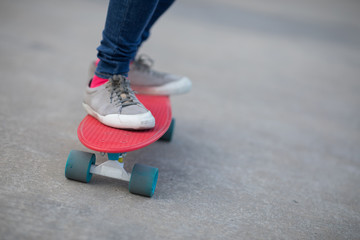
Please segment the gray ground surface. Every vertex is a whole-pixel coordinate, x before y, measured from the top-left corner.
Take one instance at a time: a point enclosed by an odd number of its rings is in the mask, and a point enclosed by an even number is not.
[[[189,76],[194,84],[191,94],[172,98],[174,116],[178,119],[173,143],[156,143],[144,149],[128,154],[127,169],[137,162],[157,166],[161,172],[154,197],[150,199],[130,194],[125,183],[97,176],[87,185],[65,179],[64,170],[67,155],[71,149],[86,150],[77,139],[76,130],[85,113],[81,106],[82,93],[86,84],[88,65],[95,57],[106,13],[107,2],[98,0],[64,1],[0,1],[0,148],[0,239],[192,239],[360,239],[360,5],[358,1],[342,0],[289,1],[285,0],[267,1],[263,0],[251,1],[179,1],[155,26],[151,40],[141,50],[156,59],[155,68]]]

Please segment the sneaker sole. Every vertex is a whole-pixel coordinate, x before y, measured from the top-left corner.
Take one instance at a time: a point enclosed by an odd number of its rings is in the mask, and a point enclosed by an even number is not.
[[[104,116],[103,116],[99,114],[95,111],[88,105],[86,103],[82,103],[84,108],[88,114],[94,117],[99,120],[99,121],[105,125],[116,128],[123,129],[139,130],[150,129],[154,127],[155,125],[155,119],[149,110],[148,112],[141,114],[131,115],[111,114]]]

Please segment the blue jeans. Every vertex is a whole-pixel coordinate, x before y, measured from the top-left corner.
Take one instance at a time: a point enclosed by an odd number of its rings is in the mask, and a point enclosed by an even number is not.
[[[144,40],[145,41],[149,37],[151,27],[157,20],[171,5],[176,0],[110,0],[105,25],[102,36],[103,36],[100,46],[97,48],[98,52],[98,57],[100,60],[95,73],[98,77],[105,78],[109,78],[110,76],[120,74],[126,76],[129,70],[130,61],[134,59],[138,49]]]

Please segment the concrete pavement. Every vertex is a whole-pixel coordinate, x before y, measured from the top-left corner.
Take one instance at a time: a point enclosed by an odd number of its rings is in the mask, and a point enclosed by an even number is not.
[[[0,239],[314,239],[360,239],[360,40],[360,4],[355,1],[296,1],[274,0],[271,5],[264,0],[238,2],[230,0],[194,1],[186,0],[178,1],[154,27],[151,38],[140,51],[154,57],[156,69],[187,75],[193,80],[193,90],[189,95],[172,97],[173,113],[178,121],[172,143],[156,143],[144,149],[127,154],[127,169],[135,163],[145,163],[159,168],[160,174],[155,196],[150,199],[130,194],[126,183],[96,176],[87,185],[65,179],[64,170],[67,155],[71,149],[86,150],[77,139],[76,130],[85,113],[81,106],[82,93],[87,80],[88,66],[95,56],[106,14],[107,2],[98,0],[62,1],[7,1],[0,2],[0,70],[1,76],[0,99],[0,181]],[[106,160],[98,155],[97,162]]]

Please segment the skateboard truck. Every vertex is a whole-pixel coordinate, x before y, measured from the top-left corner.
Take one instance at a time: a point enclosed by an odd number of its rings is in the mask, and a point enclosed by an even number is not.
[[[158,169],[150,166],[139,164],[135,164],[130,175],[124,168],[124,158],[127,153],[108,153],[108,160],[99,165],[95,165],[96,158],[95,154],[76,150],[72,150],[69,155],[65,168],[65,176],[69,179],[87,183],[91,181],[92,174],[95,174],[104,176],[129,182],[129,191],[132,193],[145,196],[150,197],[154,194],[158,176]]]
[[[129,182],[131,177],[131,174],[127,172],[124,168],[124,163],[123,158],[125,157],[126,153],[108,153],[108,158],[109,160],[99,165],[91,165],[90,169],[90,173],[108,177],[125,181]]]

